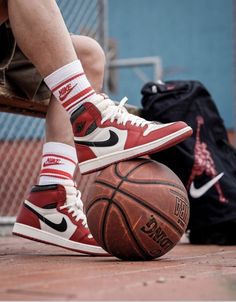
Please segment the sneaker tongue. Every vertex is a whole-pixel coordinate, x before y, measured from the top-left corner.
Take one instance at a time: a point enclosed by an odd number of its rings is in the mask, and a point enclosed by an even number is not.
[[[97,98],[93,100],[93,104],[98,108],[101,113],[102,113],[108,108],[112,105],[114,106],[115,105],[113,101],[109,99],[104,99],[104,97],[99,95],[98,96]]]
[[[71,203],[71,201],[75,198],[77,191],[74,185],[73,181],[68,181],[68,182],[64,184],[64,188],[66,192],[66,200],[65,204],[67,204]]]

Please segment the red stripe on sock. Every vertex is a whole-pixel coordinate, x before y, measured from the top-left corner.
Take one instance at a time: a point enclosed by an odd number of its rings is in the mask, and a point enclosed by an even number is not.
[[[57,175],[55,176],[56,175],[46,174],[41,174],[40,177],[43,177],[41,176],[45,177],[45,176],[47,177],[51,177],[61,179],[67,180],[72,178],[70,178]]]
[[[76,162],[69,158],[64,156],[53,154],[44,154],[43,157],[54,157],[61,158],[67,160],[71,162],[75,165],[77,165],[77,162]]]
[[[80,73],[73,76],[62,82],[50,90],[53,92],[54,92],[67,83],[75,79],[76,78],[84,75],[84,71],[83,73]]]
[[[80,98],[83,97],[85,96],[86,99],[87,95],[86,97],[85,95],[91,91],[93,91],[94,94],[96,92],[94,92],[92,87],[88,87],[77,94],[75,95],[64,103],[62,104],[65,109],[67,109],[68,106],[75,102],[78,103],[81,101]]]
[[[60,175],[58,176],[64,176],[70,179],[74,178],[73,177],[72,175],[66,172],[60,170],[50,169],[42,169],[40,172],[40,177],[41,175],[42,174],[47,173],[51,173],[56,175],[56,176]]]
[[[81,99],[80,98],[80,102],[81,102],[87,98],[93,95],[94,93],[95,95],[95,91],[93,91],[93,92],[89,94],[85,97]],[[74,103],[65,109],[68,111],[74,107],[79,103],[76,102]]]

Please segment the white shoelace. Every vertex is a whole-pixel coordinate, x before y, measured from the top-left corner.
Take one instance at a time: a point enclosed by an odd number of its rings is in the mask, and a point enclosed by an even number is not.
[[[61,205],[60,209],[64,209],[66,208],[68,209],[68,213],[72,213],[72,217],[74,217],[77,222],[80,220],[81,220],[82,225],[86,228],[88,228],[86,215],[84,214],[83,209],[83,203],[81,199],[81,192],[74,187],[75,186],[67,185],[69,186],[65,186],[66,192],[66,202],[62,207]],[[90,234],[87,236],[90,238],[94,237]]]
[[[102,115],[102,119],[101,123],[103,124],[105,121],[109,120],[114,123],[114,120],[117,120],[117,124],[121,124],[126,125],[127,122],[130,122],[132,126],[133,125],[134,125],[142,127],[148,126],[147,127],[144,132],[144,135],[146,135],[153,130],[154,130],[159,123],[148,121],[138,116],[129,113],[125,107],[126,102],[128,101],[128,97],[124,97],[117,106],[115,102],[109,99],[100,99],[95,103]]]

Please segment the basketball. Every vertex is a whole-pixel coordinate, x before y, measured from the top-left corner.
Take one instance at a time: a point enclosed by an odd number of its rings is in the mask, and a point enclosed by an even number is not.
[[[125,260],[150,260],[162,256],[172,249],[179,241],[186,229],[189,218],[189,203],[186,190],[178,177],[166,166],[160,163],[144,158],[138,158],[111,165],[100,172],[96,178],[85,205],[85,211],[87,218],[89,228],[96,241],[108,252],[118,258]]]

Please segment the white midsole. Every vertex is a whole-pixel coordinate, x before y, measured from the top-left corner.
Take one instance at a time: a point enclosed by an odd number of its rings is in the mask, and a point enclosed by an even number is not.
[[[54,244],[66,248],[76,250],[82,253],[88,254],[90,253],[102,255],[108,255],[108,253],[100,247],[98,246],[94,246],[76,242],[56,235],[51,233],[46,232],[40,229],[37,229],[27,225],[19,223],[15,223],[13,229],[13,233],[21,235],[46,242],[50,244]]]
[[[172,133],[165,137],[158,140],[153,141],[149,143],[131,148],[126,150],[123,150],[108,154],[80,163],[79,162],[79,166],[81,174],[87,173],[94,170],[101,168],[99,167],[104,167],[115,162],[141,154],[154,149],[183,134],[192,130],[191,127],[188,126],[176,132]]]

